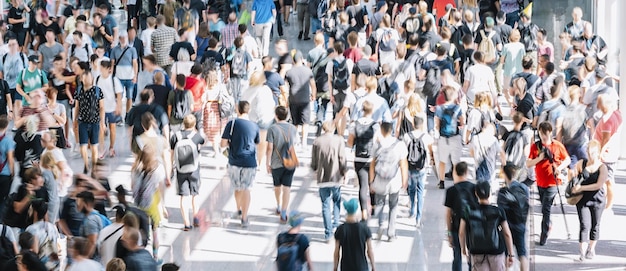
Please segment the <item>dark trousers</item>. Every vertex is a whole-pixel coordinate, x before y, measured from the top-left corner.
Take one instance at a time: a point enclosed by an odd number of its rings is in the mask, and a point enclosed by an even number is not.
[[[284,32],[283,31],[282,16],[279,14],[277,14],[276,21],[274,25],[272,26],[272,30],[270,36],[271,40],[273,38],[274,28],[274,26],[278,27],[276,29],[278,33],[279,36],[283,36]]]
[[[0,211],[3,211],[6,206],[4,206],[4,205],[9,194],[12,183],[13,178],[12,180],[11,176],[0,175]],[[6,167],[10,166],[7,162]]]
[[[462,257],[463,257],[459,240],[459,236],[458,232],[450,232],[450,234],[452,238],[453,254],[452,271],[461,271],[463,270],[462,263]],[[472,270],[471,265],[471,261],[468,260],[468,265],[469,269],[467,270]]]
[[[590,240],[599,240],[599,234],[601,217],[606,205],[603,203],[601,204],[593,204],[590,206],[582,206],[581,204],[577,204],[577,211],[580,223],[579,242],[587,242]]]
[[[557,189],[556,186],[551,186],[546,188],[538,187],[539,196],[540,196],[542,215],[541,232],[542,236],[545,235],[549,232],[551,225],[550,214],[551,216],[551,209],[554,200],[557,193]]]
[[[375,205],[374,198],[374,194],[370,194],[369,183],[369,173],[370,163],[358,162],[354,162],[355,169],[359,183],[359,201],[361,206],[361,210],[367,210],[369,205]]]

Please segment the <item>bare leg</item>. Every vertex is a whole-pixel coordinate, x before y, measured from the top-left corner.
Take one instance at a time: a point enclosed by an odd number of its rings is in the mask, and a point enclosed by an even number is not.
[[[521,256],[520,258],[519,256],[520,266],[520,271],[528,271],[529,269],[529,262],[527,257],[525,256]]]
[[[87,171],[89,165],[88,162],[87,145],[88,144],[85,144],[80,146],[80,153],[84,163],[84,171]],[[85,174],[88,172],[84,172]],[[93,150],[93,147],[92,148]]]
[[[14,111],[14,116],[20,116],[21,111],[22,107],[22,103],[21,99],[17,99],[19,100],[14,101],[14,105],[13,109]]]
[[[194,218],[196,218],[198,213],[198,211],[196,203],[196,196],[191,196],[191,200],[192,214]]]
[[[190,226],[188,214],[188,209],[186,205],[185,207],[185,198],[187,197],[181,196],[180,197],[180,209],[184,224],[185,228],[186,227]]]
[[[132,107],[132,102],[134,102],[130,99],[127,99],[126,104],[126,112],[129,112]],[[129,91],[128,89],[127,91]]]
[[[303,149],[305,149],[307,145],[308,130],[308,126],[307,124],[303,124],[299,127],[301,127],[302,138],[301,139],[301,145]]]
[[[281,186],[275,186],[274,188],[274,192],[277,205],[277,211],[283,210],[281,208]]]
[[[446,164],[444,161],[440,161],[439,164],[439,170],[438,174],[439,178],[440,181],[445,180],[445,176]]]
[[[93,144],[91,148],[92,155],[91,159],[92,161],[92,165],[91,163],[92,168],[94,168],[97,162],[98,158],[98,144]]]
[[[236,190],[234,193],[236,204],[237,212],[242,211],[242,192],[244,191]]]
[[[247,220],[248,216],[248,212],[250,203],[251,196],[250,198],[250,192],[247,188],[246,190],[240,191],[241,195],[241,206],[242,216],[242,220]]]
[[[110,156],[114,156],[115,154],[115,149],[116,131],[116,125],[115,123],[111,123],[110,125],[109,123],[109,135],[110,139],[109,154]]]
[[[158,225],[154,225],[153,223],[152,227],[153,243],[153,257],[154,259],[158,259],[158,250],[160,245],[158,237]]]
[[[266,153],[264,151],[267,147],[267,143],[266,138],[267,134],[267,130],[261,129],[259,133],[260,137],[260,141],[257,145],[257,150],[261,150],[257,152],[257,164],[259,168],[261,168],[263,164],[262,163]]]
[[[282,190],[282,207],[281,211],[283,211],[286,213],[287,209],[288,210],[290,199],[290,187],[285,186],[281,186]]]

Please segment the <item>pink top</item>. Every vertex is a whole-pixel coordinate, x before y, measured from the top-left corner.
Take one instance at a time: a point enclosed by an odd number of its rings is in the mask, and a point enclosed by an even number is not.
[[[602,150],[601,157],[603,162],[615,162],[618,160],[620,149],[620,142],[619,135],[621,130],[622,118],[620,111],[616,110],[608,119],[603,116],[599,121],[595,129],[593,137],[594,140],[602,141],[602,132],[609,132],[611,136],[609,140],[605,145]]]
[[[543,46],[539,46],[538,51],[538,55],[539,57],[543,55],[549,55],[550,62],[554,62],[554,47],[552,43],[547,41],[545,42],[544,42]]]

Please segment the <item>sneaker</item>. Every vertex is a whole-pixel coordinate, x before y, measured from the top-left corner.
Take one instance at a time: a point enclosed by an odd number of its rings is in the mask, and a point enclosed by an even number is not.
[[[445,175],[444,175],[446,179],[453,179],[452,172],[447,172],[449,173],[445,173]]]
[[[275,213],[276,215],[280,215],[281,213],[281,211],[279,207],[277,207]]]
[[[184,226],[183,231],[189,231],[193,229],[193,227],[191,226]]]
[[[198,227],[200,226],[200,222],[198,218],[196,217],[194,217],[193,220],[193,227]]]
[[[397,240],[397,236],[393,235],[394,236],[388,236],[388,242],[393,242],[393,241]]]
[[[441,189],[445,189],[444,181],[442,180],[441,180],[438,185],[438,188]]]
[[[415,225],[417,229],[419,229],[423,226],[422,225],[421,219],[417,220],[416,221],[416,225]]]
[[[311,38],[312,37],[307,36],[302,39],[306,41],[311,40]]]
[[[303,36],[303,32],[301,30],[298,35],[298,40],[301,40]]]
[[[591,260],[592,259],[595,257],[595,251],[593,250],[587,250],[587,251],[584,258]]]
[[[540,238],[539,244],[540,246],[544,246],[547,242],[548,235],[546,234],[548,233],[541,233]]]
[[[377,238],[378,240],[382,240],[383,233],[383,229],[379,227],[378,231],[377,232]]]
[[[249,220],[247,219],[244,220],[243,218],[241,221],[241,227],[245,229],[247,229],[249,226]]]

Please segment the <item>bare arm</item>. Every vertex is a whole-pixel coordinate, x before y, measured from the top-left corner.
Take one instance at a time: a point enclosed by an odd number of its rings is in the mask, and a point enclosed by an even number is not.
[[[340,252],[341,246],[339,241],[337,239],[335,242],[335,247],[333,255],[333,271],[337,271],[338,269],[340,257]]]
[[[98,234],[97,233],[95,234],[91,234],[87,236],[88,243],[89,247],[88,248],[89,253],[88,254],[90,258],[95,252]]]
[[[375,264],[373,246],[372,247],[371,237],[369,240],[368,238],[366,242],[367,246],[367,255],[370,261],[371,269],[373,271],[375,271]]]
[[[273,149],[273,143],[269,142],[267,142],[266,155],[266,162],[267,172],[270,173],[271,173],[271,157]]]
[[[355,135],[351,134],[349,134],[349,136],[347,140],[347,145],[350,149],[351,148],[354,146]]]
[[[466,239],[465,237],[466,235],[465,229],[466,227],[465,219],[461,218],[459,228],[459,242],[461,249],[461,254],[465,256],[469,256],[469,254],[467,250]]]

